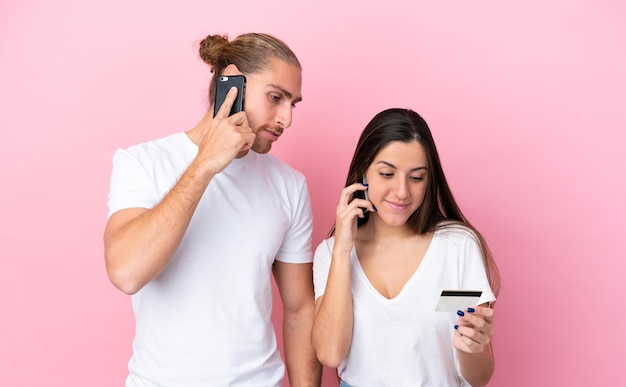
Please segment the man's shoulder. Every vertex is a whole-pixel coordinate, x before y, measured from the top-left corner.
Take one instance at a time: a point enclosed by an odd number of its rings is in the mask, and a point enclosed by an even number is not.
[[[175,133],[166,136],[151,140],[132,145],[122,150],[131,153],[141,153],[145,152],[149,153],[161,150],[174,148],[179,147],[183,144],[186,136],[184,133]]]
[[[117,148],[114,158],[133,159],[141,163],[147,163],[151,164],[164,162],[168,163],[181,161],[186,163],[190,157],[193,157],[198,150],[185,133],[176,133],[153,140],[140,143],[124,148]]]

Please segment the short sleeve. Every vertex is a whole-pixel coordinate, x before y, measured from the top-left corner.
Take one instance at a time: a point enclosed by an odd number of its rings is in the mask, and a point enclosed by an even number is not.
[[[330,238],[320,243],[316,249],[314,256],[313,267],[314,286],[315,300],[324,294],[327,282],[331,260],[332,254],[332,247],[334,238]]]
[[[468,231],[462,246],[463,252],[463,258],[460,263],[462,287],[464,289],[471,289],[482,290],[483,292],[478,303],[487,303],[495,301],[495,296],[490,286],[480,244],[474,234]]]
[[[119,149],[114,153],[113,160],[113,164],[110,182],[110,188],[108,196],[109,218],[113,213],[126,208],[151,208],[157,203],[157,199],[154,188],[145,169],[136,158],[131,155],[127,150]]]
[[[305,180],[302,180],[299,191],[293,206],[294,210],[292,211],[291,224],[286,234],[276,259],[282,262],[293,263],[310,263],[312,260],[311,246],[313,221],[309,191]]]

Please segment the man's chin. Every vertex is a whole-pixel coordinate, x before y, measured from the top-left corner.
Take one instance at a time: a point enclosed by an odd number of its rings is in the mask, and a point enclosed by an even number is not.
[[[237,154],[235,158],[241,158],[247,155],[250,150],[251,149],[248,149],[241,151]]]

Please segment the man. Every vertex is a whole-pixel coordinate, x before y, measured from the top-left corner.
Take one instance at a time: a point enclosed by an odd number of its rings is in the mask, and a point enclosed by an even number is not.
[[[311,347],[310,336],[314,311],[311,240],[312,221],[309,195],[304,176],[268,153],[272,145],[291,124],[293,107],[301,100],[301,67],[295,55],[282,41],[265,34],[244,34],[229,42],[226,36],[209,35],[200,43],[200,55],[214,73],[209,90],[211,106],[197,126],[191,130],[115,152],[109,199],[109,216],[104,235],[107,272],[113,284],[131,296],[137,326],[126,386],[279,386],[285,373],[271,321],[273,274],[284,305],[283,333],[287,370],[291,386],[320,386],[321,368]],[[232,89],[214,119],[213,99],[217,76],[239,74],[246,75],[245,111],[227,116],[238,91]]]

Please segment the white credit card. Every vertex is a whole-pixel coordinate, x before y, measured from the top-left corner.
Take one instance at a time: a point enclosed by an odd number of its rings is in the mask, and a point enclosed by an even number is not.
[[[482,291],[470,290],[443,290],[440,297],[435,310],[438,311],[451,311],[464,310],[469,307],[478,305]]]

